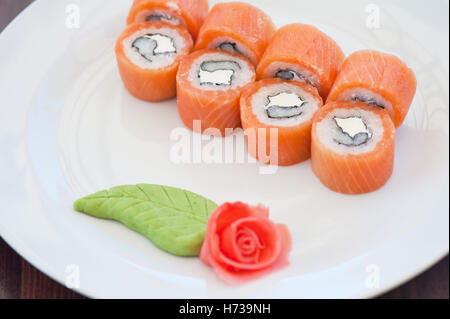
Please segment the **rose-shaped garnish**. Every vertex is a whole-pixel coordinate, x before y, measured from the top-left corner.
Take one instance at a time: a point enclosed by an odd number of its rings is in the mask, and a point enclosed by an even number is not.
[[[285,225],[275,224],[269,219],[268,209],[261,206],[253,207],[240,202],[235,203],[226,203],[217,208],[211,215],[208,222],[205,239],[201,250],[200,257],[202,261],[211,266],[222,279],[229,283],[240,283],[251,280],[288,265],[288,254],[291,248],[291,241],[289,231]]]

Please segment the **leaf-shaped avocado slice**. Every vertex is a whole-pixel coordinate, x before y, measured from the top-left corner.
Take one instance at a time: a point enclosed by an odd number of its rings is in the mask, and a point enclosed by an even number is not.
[[[194,193],[181,189],[157,185],[141,184],[114,187],[108,190],[101,191],[78,200],[74,204],[74,210],[99,218],[114,220],[122,223],[131,229],[145,236],[161,249],[177,256],[198,256],[205,236],[206,226],[209,216],[217,206],[214,202]]]

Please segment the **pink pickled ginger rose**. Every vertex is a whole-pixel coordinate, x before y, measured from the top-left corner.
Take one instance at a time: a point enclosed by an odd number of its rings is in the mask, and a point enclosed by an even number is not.
[[[288,255],[291,249],[291,241],[289,231],[285,225],[275,224],[269,219],[269,209],[260,206],[252,207],[240,202],[236,203],[226,203],[217,208],[210,217],[208,222],[205,239],[201,250],[200,257],[203,262],[211,266],[224,281],[235,284],[252,280],[284,267],[288,265]]]

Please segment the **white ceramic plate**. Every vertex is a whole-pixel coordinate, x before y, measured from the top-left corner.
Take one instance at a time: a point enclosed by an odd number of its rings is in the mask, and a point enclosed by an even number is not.
[[[123,87],[116,67],[113,49],[115,40],[121,32],[131,1],[85,0],[38,0],[23,12],[0,36],[0,156],[1,196],[0,231],[3,238],[24,257],[41,270],[62,283],[79,284],[76,290],[91,297],[186,298],[296,298],[368,297],[377,295],[401,283],[422,271],[448,253],[449,156],[448,53],[448,2],[444,0],[427,3],[420,1],[318,1],[266,0],[250,1],[272,15],[278,26],[297,21],[313,24],[325,31],[339,42],[347,54],[357,49],[370,48],[397,54],[416,71],[419,89],[406,123],[398,132],[395,172],[387,185],[379,191],[361,196],[346,196],[333,193],[320,184],[311,171],[310,162],[279,170],[275,175],[260,175],[258,164],[175,164],[168,158],[174,142],[169,139],[172,130],[183,126],[178,116],[175,101],[150,105],[132,98]],[[269,206],[273,220],[289,225],[293,238],[293,248],[290,267],[247,285],[232,288],[224,284],[197,258],[186,259],[174,257],[159,250],[143,237],[114,222],[97,220],[73,211],[72,202],[79,197],[117,184],[156,183],[186,188],[219,202],[240,200]],[[75,28],[77,7],[80,11],[80,28]],[[378,9],[380,29],[373,22]]]

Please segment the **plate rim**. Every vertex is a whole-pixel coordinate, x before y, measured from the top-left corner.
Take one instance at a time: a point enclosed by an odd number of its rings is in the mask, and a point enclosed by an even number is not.
[[[26,243],[24,243],[5,227],[0,222],[0,237],[16,252],[24,259],[40,271],[63,286],[89,298],[104,298],[95,294],[97,293],[86,286],[78,288],[70,288],[66,286],[63,279],[58,271],[55,271],[49,262],[35,254]],[[405,274],[396,280],[392,280],[381,289],[374,292],[367,290],[361,290],[350,298],[376,298],[400,286],[421,274],[433,266],[444,258],[449,254],[449,243],[438,248],[434,247],[433,252],[427,256],[426,261],[422,262],[420,267],[415,267],[417,270]],[[13,20],[12,19],[0,34],[0,43],[6,35],[14,30],[15,25],[21,21],[24,15],[31,11],[44,1],[36,0],[23,9]]]

